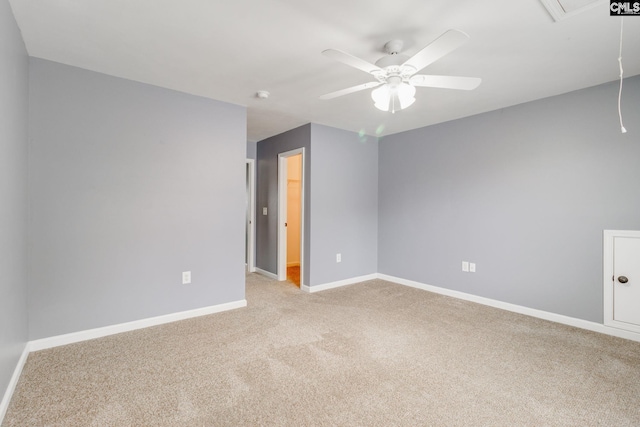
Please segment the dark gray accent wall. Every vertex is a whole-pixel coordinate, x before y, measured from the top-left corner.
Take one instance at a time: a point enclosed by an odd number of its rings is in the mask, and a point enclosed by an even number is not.
[[[311,125],[308,124],[269,138],[257,143],[257,157],[256,219],[256,267],[277,275],[278,207],[278,154],[300,148],[305,148],[305,200],[304,231],[304,252],[303,256],[304,274],[303,282],[306,286],[309,282],[309,265],[310,248],[309,243],[310,211],[311,155],[311,148],[310,139]],[[263,215],[263,207],[267,207],[267,216]]]
[[[311,256],[311,275],[309,284],[313,286],[352,278],[377,272],[378,228],[378,142],[376,138],[361,136],[357,133],[315,124],[311,124],[311,142],[313,153],[311,160]],[[342,257],[341,263],[336,263],[336,256],[339,252]]]
[[[244,298],[244,251],[246,116],[245,108],[33,58],[30,63],[29,282],[29,336],[35,339],[240,300]],[[192,285],[181,285],[182,271],[192,271]]]
[[[27,193],[28,89],[28,56],[20,33],[7,0],[0,0],[0,273],[0,402],[6,390],[28,339],[27,324],[27,246],[26,241]]]
[[[617,114],[618,86],[616,82],[476,116],[390,136],[380,141],[379,272],[411,280],[595,322],[603,322],[602,234],[604,229],[640,229],[640,77],[625,79],[622,108],[627,121],[628,134],[621,134]],[[476,273],[462,273],[462,260],[478,263]]]

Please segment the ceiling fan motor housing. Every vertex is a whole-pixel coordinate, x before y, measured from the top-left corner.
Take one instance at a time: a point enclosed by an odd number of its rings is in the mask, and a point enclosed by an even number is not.
[[[392,88],[396,88],[397,87],[402,83],[402,79],[400,76],[392,75],[393,76],[389,76],[386,81],[388,85]]]
[[[385,52],[392,55],[400,53],[402,50],[404,44],[402,40],[395,39],[388,42],[384,45],[384,48]]]
[[[402,65],[409,59],[406,55],[400,54],[395,54],[393,55],[388,55],[378,60],[375,64],[381,71],[371,72],[378,80],[383,82],[392,76],[397,76],[404,80],[406,80],[417,71],[415,68],[409,65]]]
[[[384,45],[385,50],[388,54],[376,61],[375,65],[380,68],[381,71],[371,73],[380,81],[391,83],[389,79],[391,77],[398,76],[402,80],[408,80],[409,77],[417,71],[415,68],[407,65],[403,65],[409,58],[409,56],[400,53],[403,47],[403,40],[391,40]]]

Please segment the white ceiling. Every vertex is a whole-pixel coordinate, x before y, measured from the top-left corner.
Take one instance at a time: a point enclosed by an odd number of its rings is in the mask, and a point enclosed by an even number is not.
[[[257,141],[306,123],[313,122],[372,135],[387,135],[571,91],[618,79],[620,17],[609,17],[608,1],[599,1],[596,7],[556,23],[538,0],[294,0],[9,0],[30,55],[91,70],[248,107],[248,140]],[[383,44],[393,38],[405,40],[404,54],[412,55],[448,29],[460,29],[472,37],[465,45],[425,69],[422,73],[482,77],[483,83],[474,91],[419,88],[414,105],[393,115],[374,109],[369,90],[326,101],[318,100],[319,95],[374,80],[365,73],[324,57],[320,51],[331,48],[343,50],[373,63],[383,55]],[[624,76],[640,75],[640,17],[624,18]],[[257,90],[268,90],[272,96],[264,101],[255,96]]]

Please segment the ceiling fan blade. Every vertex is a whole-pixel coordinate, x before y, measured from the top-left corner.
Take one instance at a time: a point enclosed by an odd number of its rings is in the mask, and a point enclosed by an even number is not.
[[[470,37],[466,34],[457,30],[448,30],[405,62],[403,65],[409,65],[419,71],[464,44]]]
[[[409,79],[410,84],[420,87],[430,87],[450,89],[472,90],[478,87],[481,82],[481,78],[470,77],[448,76],[426,75],[414,75]]]
[[[327,100],[331,99],[348,94],[375,87],[381,85],[383,82],[370,82],[367,83],[351,87],[330,93],[320,96],[320,100]]]
[[[381,71],[380,68],[373,64],[342,51],[334,49],[328,49],[321,52],[326,56],[337,61],[341,62],[345,64],[363,71],[370,74],[377,71]]]

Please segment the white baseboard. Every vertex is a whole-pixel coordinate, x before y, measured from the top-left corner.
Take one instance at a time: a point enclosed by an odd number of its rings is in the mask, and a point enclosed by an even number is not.
[[[313,293],[335,288],[345,286],[379,278],[377,273],[342,280],[319,285],[312,286],[302,285],[301,288],[304,292]]]
[[[262,269],[256,267],[255,269],[255,273],[262,275],[275,280],[278,280],[278,276],[277,275]]]
[[[602,324],[536,309],[531,308],[457,291],[426,284],[383,274],[377,274],[379,279],[456,298],[489,306],[521,314],[546,320],[579,328],[622,338],[640,342],[640,334],[615,328],[608,327]]]
[[[0,425],[2,424],[5,415],[7,411],[12,397],[16,387],[30,351],[28,342],[26,343],[20,358],[19,359],[13,374],[10,380],[7,388],[0,403]]]
[[[144,328],[206,315],[222,312],[247,306],[247,301],[245,299],[237,301],[191,310],[124,323],[66,334],[57,336],[30,341],[28,344],[29,351],[37,351],[59,346],[88,340]]]

